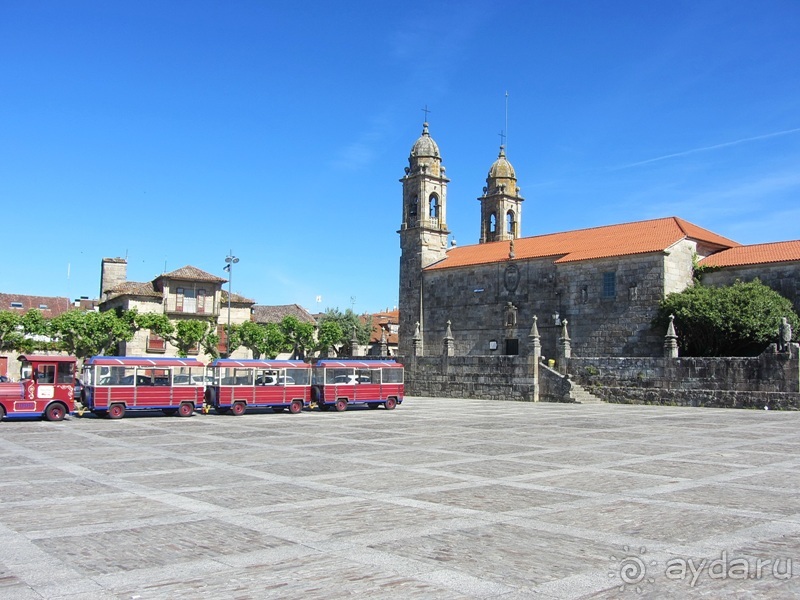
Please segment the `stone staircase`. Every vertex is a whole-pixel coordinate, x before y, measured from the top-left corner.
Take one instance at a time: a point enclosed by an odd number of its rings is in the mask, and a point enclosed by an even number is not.
[[[574,381],[570,380],[571,386],[569,392],[569,396],[575,403],[582,404],[593,404],[597,405],[606,403],[603,400],[585,390],[585,389]]]

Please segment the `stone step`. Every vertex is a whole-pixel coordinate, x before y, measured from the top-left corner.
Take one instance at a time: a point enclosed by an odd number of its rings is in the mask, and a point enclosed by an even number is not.
[[[604,404],[606,403],[596,396],[588,392],[578,384],[571,380],[570,398],[572,398],[575,403],[584,404]]]

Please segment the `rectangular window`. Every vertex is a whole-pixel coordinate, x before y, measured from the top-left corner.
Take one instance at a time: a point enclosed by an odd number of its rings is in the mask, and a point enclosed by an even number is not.
[[[179,287],[180,288],[176,288],[176,312],[183,312],[183,305],[184,289]]]
[[[148,352],[163,353],[166,351],[166,342],[163,338],[152,332],[150,332],[148,337],[146,350]]]
[[[519,339],[505,339],[505,355],[519,355]]]
[[[206,293],[204,289],[198,289],[197,292],[197,313],[205,313],[205,309]]]
[[[74,369],[75,365],[72,363],[68,363],[62,362],[57,364],[57,383],[65,384],[69,384],[73,383],[75,377],[74,374]]]
[[[219,340],[217,347],[218,353],[222,354],[227,352],[227,337],[225,329],[225,326],[221,324],[217,326],[217,333]]]
[[[189,313],[193,313],[197,312],[197,306],[195,294],[195,289],[184,289],[183,302],[183,312]]]
[[[382,368],[382,377],[383,383],[403,383],[403,368]]]
[[[10,308],[23,308],[23,303],[21,302],[11,302],[10,304]]]
[[[614,272],[603,273],[602,292],[602,298],[612,298],[616,297],[616,276]]]

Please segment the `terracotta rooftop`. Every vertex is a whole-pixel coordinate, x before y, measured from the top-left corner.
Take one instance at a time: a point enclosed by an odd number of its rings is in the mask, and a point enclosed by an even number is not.
[[[515,239],[514,244],[515,260],[552,257],[555,263],[564,263],[596,259],[649,253],[663,251],[682,239],[689,238],[723,249],[740,245],[736,242],[676,217],[656,219]],[[432,270],[508,261],[509,257],[510,242],[503,241],[452,248],[445,259],[426,268]]]
[[[231,293],[231,303],[248,304],[255,304],[255,300],[249,299],[245,297],[235,293]],[[221,296],[220,304],[227,304],[228,298],[228,292],[222,289]]]
[[[800,261],[800,240],[738,246],[712,255],[700,261],[700,266],[717,267],[739,266],[794,261]]]
[[[160,275],[157,279],[162,278],[179,279],[183,280],[200,281],[227,282],[227,280],[211,274],[193,266],[188,265],[171,272]]]
[[[126,281],[106,291],[109,300],[123,295],[127,295],[145,297],[162,298],[162,293],[155,289],[153,282],[136,282]]]
[[[369,315],[364,315],[360,318],[365,322],[371,322],[372,327],[371,330],[370,343],[380,343],[382,335],[382,330],[386,330],[387,342],[390,345],[398,345],[398,339],[397,326],[399,322],[399,310],[393,310]]]
[[[30,310],[35,309],[39,310],[44,318],[49,319],[57,316],[75,307],[67,297],[51,297],[0,293],[0,310],[15,312],[21,315],[26,313]]]
[[[312,315],[305,309],[297,304],[292,304],[288,305],[278,305],[272,306],[260,305],[254,306],[254,320],[258,323],[280,323],[286,316],[292,316],[296,318],[301,322],[310,323],[316,325],[316,321]]]

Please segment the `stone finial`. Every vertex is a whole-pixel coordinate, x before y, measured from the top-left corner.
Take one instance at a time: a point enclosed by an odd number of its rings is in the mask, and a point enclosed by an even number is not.
[[[413,338],[415,340],[417,340],[421,338],[420,324],[418,320],[415,324],[415,332]]]
[[[782,317],[778,332],[778,352],[790,352],[792,336],[792,329],[791,325],[788,321],[787,317]]]
[[[412,339],[413,353],[414,357],[423,355],[423,341],[421,333],[421,328],[418,320],[415,325],[415,331],[414,335]]]
[[[664,356],[667,358],[678,358],[679,354],[677,342],[678,337],[674,325],[674,315],[670,314],[669,317],[669,323],[664,343]]]
[[[385,328],[382,328],[381,332],[380,345],[380,350],[381,356],[389,356],[388,347],[388,342]]]
[[[535,314],[533,317],[533,323],[528,337],[531,343],[531,348],[533,356],[538,359],[541,355],[541,347],[540,336],[537,324],[538,318]]]
[[[443,348],[445,356],[454,356],[454,340],[451,329],[451,322],[449,319],[447,322],[447,327],[444,340]]]
[[[567,319],[563,319],[561,322],[562,327],[561,330],[561,334],[560,339],[567,340],[565,341],[570,341],[570,339],[567,327],[568,323]]]
[[[510,241],[509,254],[509,259],[514,259],[515,257],[515,239],[512,237]]]
[[[571,342],[567,328],[568,320],[563,318],[562,323],[561,334],[558,341],[558,349],[560,370],[563,370],[562,374],[566,374],[566,367],[567,361],[571,356]]]
[[[359,348],[358,350],[358,345],[357,330],[355,324],[353,327],[353,333],[351,339],[351,356],[358,356]]]

